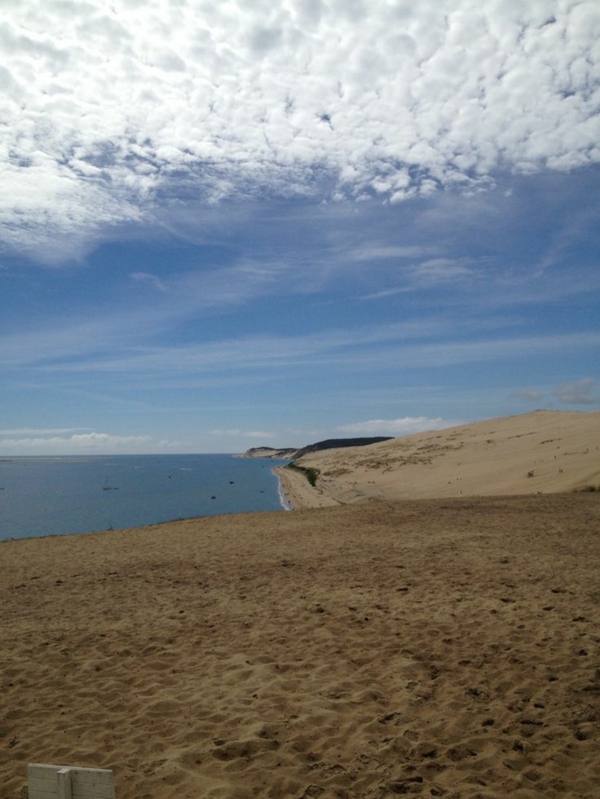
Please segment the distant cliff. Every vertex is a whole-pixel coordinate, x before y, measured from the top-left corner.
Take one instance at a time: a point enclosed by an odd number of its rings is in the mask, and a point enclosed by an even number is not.
[[[244,458],[256,458],[279,459],[292,459],[297,451],[296,448],[284,448],[278,449],[270,447],[254,447],[256,448],[251,448],[240,456]]]
[[[315,443],[299,449],[291,448],[281,448],[279,449],[265,446],[252,448],[246,451],[241,457],[248,458],[256,458],[279,459],[296,460],[304,455],[311,453],[334,448],[338,448],[364,446],[389,440],[391,437],[365,437],[359,438],[329,439]]]

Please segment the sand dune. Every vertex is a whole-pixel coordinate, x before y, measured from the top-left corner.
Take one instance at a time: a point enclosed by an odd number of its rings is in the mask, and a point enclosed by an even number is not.
[[[312,488],[303,475],[283,469],[278,470],[284,481],[286,493],[294,507],[314,507],[358,502],[370,498],[391,499],[505,495],[565,492],[591,485],[600,488],[600,412],[585,413],[537,411],[529,414],[498,419],[404,437],[366,447],[320,452],[301,458],[299,465],[318,468],[319,476],[316,487]]]
[[[316,510],[203,519],[111,533],[9,542],[0,545],[1,652],[0,797],[22,797],[29,760],[113,768],[118,799],[247,799],[251,797],[377,799],[399,795],[461,799],[597,798],[600,781],[600,537],[600,496],[592,493],[485,499],[378,502]]]

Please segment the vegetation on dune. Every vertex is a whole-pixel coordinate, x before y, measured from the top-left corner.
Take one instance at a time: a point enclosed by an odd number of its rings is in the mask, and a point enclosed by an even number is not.
[[[285,467],[303,473],[306,478],[311,486],[315,487],[319,474],[319,470],[313,467],[303,467],[298,465],[294,463],[290,463]]]
[[[324,440],[302,448],[296,451],[293,459],[296,460],[308,454],[334,448],[341,448],[363,446],[367,446],[373,444],[391,440],[390,436],[380,436],[378,437],[364,437],[356,438],[330,439]]]

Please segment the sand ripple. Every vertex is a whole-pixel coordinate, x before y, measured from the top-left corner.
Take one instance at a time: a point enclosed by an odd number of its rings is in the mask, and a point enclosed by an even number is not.
[[[402,795],[455,799],[595,797],[600,779],[600,579],[599,498],[595,495],[550,496],[371,504],[342,508],[208,519],[107,534],[12,542],[0,546],[4,568],[0,584],[3,611],[0,730],[0,797],[20,797],[28,760],[114,768],[118,799],[248,799],[252,797],[387,797]]]

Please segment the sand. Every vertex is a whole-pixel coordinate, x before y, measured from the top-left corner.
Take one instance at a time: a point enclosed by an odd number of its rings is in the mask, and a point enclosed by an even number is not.
[[[591,493],[399,502],[375,501],[345,507],[211,518],[110,533],[8,542],[1,545],[0,797],[21,797],[29,761],[113,768],[118,799],[179,799],[269,797],[388,797],[404,795],[453,799],[597,797],[600,780],[600,495]]]
[[[507,495],[566,492],[590,486],[600,489],[600,413],[537,411],[529,414],[502,418],[399,438],[373,445],[313,453],[300,459],[298,465],[319,469],[317,484],[313,489],[302,474],[285,469],[276,469],[283,481],[285,493],[293,507],[300,508],[357,503],[369,498],[398,499]]]

